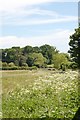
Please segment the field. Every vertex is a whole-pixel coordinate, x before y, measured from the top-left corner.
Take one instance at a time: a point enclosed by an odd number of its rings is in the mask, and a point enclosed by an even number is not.
[[[57,71],[52,71],[41,69],[37,70],[31,70],[33,71],[27,70],[3,71],[2,74],[2,92],[3,90],[2,97],[2,106],[3,118],[46,118],[46,120],[51,117],[54,118],[68,118],[72,119],[75,114],[77,110],[79,105],[78,96],[78,71],[73,71],[69,70],[65,72]]]

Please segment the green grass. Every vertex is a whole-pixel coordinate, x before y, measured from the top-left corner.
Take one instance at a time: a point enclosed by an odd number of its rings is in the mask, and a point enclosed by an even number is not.
[[[42,118],[46,117],[61,118],[73,118],[77,110],[79,105],[78,96],[78,72],[76,71],[66,71],[65,73],[61,73],[58,71],[51,71],[39,69],[40,70],[36,70],[28,71],[30,70],[14,71],[3,71],[2,74],[2,81],[3,87],[2,102],[3,118],[22,118],[20,117],[27,118]]]

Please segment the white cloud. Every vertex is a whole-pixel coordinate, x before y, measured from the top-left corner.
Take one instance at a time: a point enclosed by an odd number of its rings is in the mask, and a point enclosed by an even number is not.
[[[78,0],[0,0],[0,11],[3,12],[14,13],[14,11],[20,10],[25,7],[31,6],[37,4],[45,3],[50,2],[78,2]]]
[[[0,11],[5,12],[13,12],[19,9],[33,5],[38,4],[44,3],[47,2],[56,1],[54,0],[4,0],[0,1]]]
[[[15,25],[13,26],[17,25],[15,26],[26,25],[34,25],[47,24],[57,23],[70,22],[76,22],[74,21],[78,22],[78,18],[75,16],[57,16],[59,17],[47,18],[40,19],[36,18],[28,19],[19,18],[13,19],[11,17],[11,19],[4,22],[2,23],[5,25]],[[55,14],[54,16],[56,16]]]
[[[53,17],[58,17],[59,15],[57,12],[44,9],[40,9],[39,7],[35,7],[37,8],[32,8],[28,9],[30,8],[20,11],[17,15],[26,15],[26,16],[35,14],[36,15],[42,15],[40,16],[44,15],[47,16],[45,15]],[[19,14],[19,13],[20,13],[21,14]]]
[[[4,20],[1,22],[0,23],[0,24],[9,25],[30,25],[45,24],[53,23],[66,22],[78,21],[78,18],[75,16],[64,16],[60,15],[54,11],[50,11],[45,9],[41,9],[38,7],[39,8],[32,7],[33,5],[43,3],[49,2],[60,1],[65,1],[63,0],[28,0],[30,1],[26,0],[4,0],[0,1],[0,11],[2,14],[0,15],[4,16],[0,18]],[[29,18],[30,15],[33,18]],[[40,16],[37,16],[38,15]]]
[[[8,48],[14,46],[18,46],[23,47],[27,45],[36,46],[40,46],[44,44],[49,44],[53,46],[57,46],[55,47],[60,50],[62,52],[67,52],[67,51],[69,48],[68,44],[69,42],[69,37],[73,32],[74,31],[66,30],[56,30],[51,33],[52,34],[42,36],[28,37],[24,37],[10,36],[0,37],[0,48]]]
[[[3,12],[2,16],[6,16],[4,17],[9,18],[15,17],[15,18],[27,16],[25,17],[33,15],[39,15],[43,16],[46,15],[44,16],[58,17],[59,15],[57,12],[44,9],[40,9],[39,7],[31,7],[29,8],[18,10],[19,9],[15,10],[13,13],[5,14],[7,13],[4,14]]]
[[[23,20],[19,22],[18,20],[18,23],[14,23],[17,25],[22,25],[20,24],[25,25],[30,25],[43,24],[54,23],[67,22],[71,22],[69,21],[73,22],[71,21],[77,21],[78,18],[74,16],[70,17],[72,16],[68,17],[67,16],[65,17],[60,18],[46,19],[41,20],[37,19],[29,20],[30,21],[26,20],[25,21]]]

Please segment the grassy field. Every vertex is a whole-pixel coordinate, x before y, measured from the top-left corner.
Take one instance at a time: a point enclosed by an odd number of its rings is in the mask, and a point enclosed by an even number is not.
[[[73,118],[73,117],[76,112],[78,108],[79,103],[78,98],[78,71],[72,71],[70,70],[63,73],[59,71],[52,71],[41,69],[37,70],[35,70],[29,71],[31,70],[9,71],[3,71],[2,74],[2,92],[3,90],[2,98],[2,102],[3,118],[22,118],[20,117],[27,118],[50,118],[48,117],[57,118]]]

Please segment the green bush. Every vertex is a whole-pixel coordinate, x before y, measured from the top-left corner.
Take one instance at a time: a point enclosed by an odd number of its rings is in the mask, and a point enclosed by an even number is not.
[[[10,67],[14,67],[16,65],[12,62],[11,62],[7,65]]]
[[[2,62],[2,67],[8,67],[8,64],[6,62]]]
[[[73,62],[71,62],[70,67],[72,69],[77,69],[78,65],[77,67],[77,63]]]
[[[28,67],[28,64],[26,63],[22,63],[22,66]]]
[[[64,71],[66,70],[66,65],[67,64],[63,63],[60,65],[60,70],[61,68],[63,72]]]

